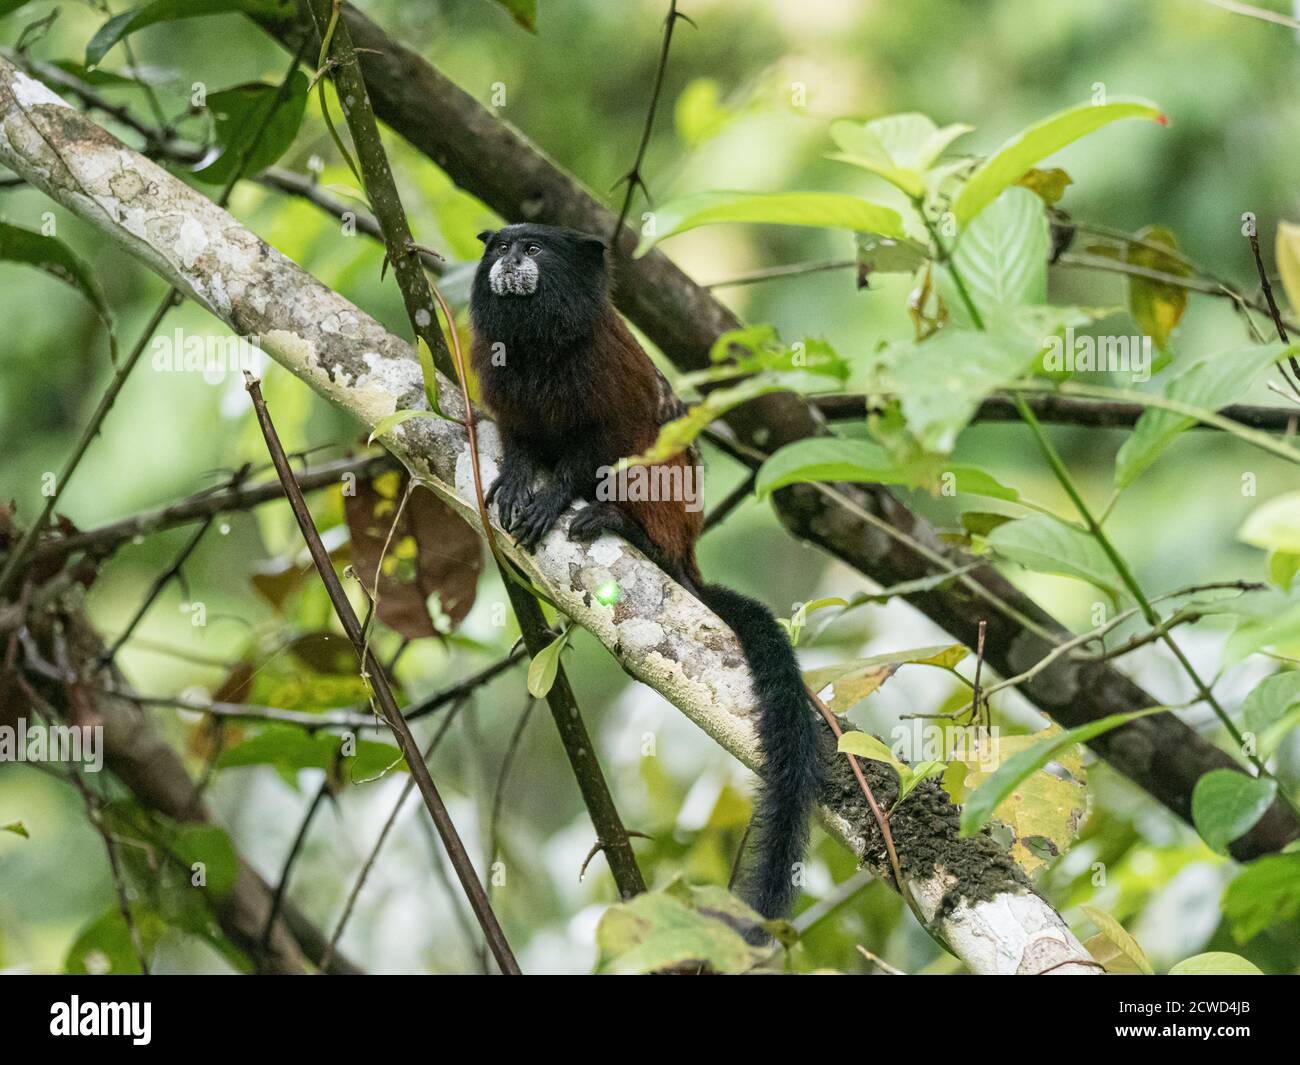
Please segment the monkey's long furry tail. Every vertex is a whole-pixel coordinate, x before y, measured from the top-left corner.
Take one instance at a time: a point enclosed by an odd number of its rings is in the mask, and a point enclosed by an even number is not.
[[[799,893],[795,874],[797,865],[803,861],[809,838],[811,819],[822,785],[822,761],[817,725],[794,652],[783,628],[765,606],[724,586],[701,584],[695,589],[699,597],[736,633],[750,669],[758,705],[757,731],[763,764],[747,852],[737,893],[764,918],[787,917]]]

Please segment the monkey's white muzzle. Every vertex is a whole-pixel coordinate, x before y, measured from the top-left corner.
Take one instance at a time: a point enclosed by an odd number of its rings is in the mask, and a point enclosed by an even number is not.
[[[498,296],[527,296],[535,293],[538,285],[539,273],[537,263],[531,259],[525,258],[516,263],[511,263],[501,258],[492,264],[489,274],[489,281],[492,292]]]

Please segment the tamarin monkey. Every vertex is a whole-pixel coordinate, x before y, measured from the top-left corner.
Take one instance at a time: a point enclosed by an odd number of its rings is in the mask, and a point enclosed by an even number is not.
[[[585,543],[608,531],[629,541],[715,612],[737,635],[751,672],[758,705],[757,731],[764,765],[739,892],[766,919],[787,916],[797,896],[795,871],[807,847],[810,820],[823,777],[816,719],[791,645],[772,613],[761,604],[723,586],[703,582],[694,556],[702,515],[684,499],[618,499],[597,488],[620,458],[644,452],[656,439],[661,425],[685,412],[683,406],[611,304],[605,244],[597,237],[552,226],[518,224],[480,234],[485,247],[471,291],[472,359],[483,400],[497,422],[505,448],[502,468],[486,497],[497,504],[500,523],[526,550],[533,550],[575,499],[588,501],[569,522],[568,537]],[[698,464],[698,455],[689,452],[650,472],[657,484],[684,484],[685,466]]]

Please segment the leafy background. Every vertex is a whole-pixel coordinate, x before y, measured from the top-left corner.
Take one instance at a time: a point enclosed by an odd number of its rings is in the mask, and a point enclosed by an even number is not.
[[[1192,257],[1251,290],[1255,279],[1239,216],[1253,210],[1265,225],[1300,216],[1295,144],[1296,35],[1188,0],[991,3],[696,0],[683,6],[700,27],[680,26],[644,171],[657,202],[710,188],[864,190],[862,173],[827,160],[829,122],[912,110],[977,127],[965,150],[989,151],[1029,122],[1104,89],[1158,100],[1171,124],[1122,123],[1053,157],[1074,179],[1063,203],[1075,216],[1129,230],[1163,223]],[[372,17],[486,103],[504,85],[503,115],[592,188],[607,191],[632,160],[655,67],[663,3],[542,0],[534,37],[488,0],[361,4]],[[259,667],[255,701],[310,707],[354,701],[348,679],[312,667],[285,645],[325,625],[329,607],[310,581],[278,609],[251,579],[299,550],[287,509],[270,507],[224,519],[187,565],[188,593],[172,585],[119,657],[136,688],[153,694],[219,689],[237,660]],[[1296,911],[1235,937],[1220,901],[1237,868],[1103,764],[1088,768],[1092,807],[1081,841],[1040,875],[1040,887],[1086,938],[1099,926],[1083,905],[1124,923],[1160,970],[1203,950],[1234,950],[1270,973],[1300,966]],[[631,684],[591,639],[577,632],[565,657],[626,823],[655,837],[636,846],[650,878],[725,882],[748,812],[748,775],[653,693]],[[525,971],[588,972],[596,961],[595,925],[615,895],[601,858],[578,879],[593,835],[543,707],[531,715],[502,796],[501,844],[507,879],[493,894]],[[192,492],[264,452],[240,384],[146,371],[134,375],[61,506],[83,529]],[[113,892],[101,846],[73,791],[26,767],[0,767],[0,824],[21,820],[30,838],[0,832],[0,966],[45,971],[80,968],[91,946],[111,956]],[[0,262],[0,427],[6,447],[0,494],[31,516],[44,472],[58,467],[110,374],[104,332],[93,308],[67,287],[21,266]],[[1196,580],[1263,578],[1264,553],[1239,541],[1237,529],[1257,503],[1295,487],[1294,468],[1219,434],[1188,434],[1124,494],[1107,527],[1147,589],[1169,589]],[[484,963],[417,805],[409,805],[370,881],[343,948],[373,971],[477,971]],[[786,336],[822,336],[850,361],[910,332],[907,276],[879,277],[863,292],[847,270],[718,291],[748,321],[773,323]],[[766,503],[748,502],[701,546],[702,569],[789,614],[794,603],[861,591],[861,578],[784,534]],[[381,250],[312,209],[245,183],[231,208],[259,234],[399,332],[406,326],[396,287],[380,282]],[[282,77],[285,56],[254,28],[224,16],[144,29],[133,44],[168,113],[180,113],[196,80],[215,90]],[[527,700],[521,668],[483,689],[458,715],[433,762],[433,773],[475,855],[484,851],[503,756]],[[236,848],[272,881],[324,773],[277,747],[270,763],[220,769],[210,796]],[[313,824],[290,894],[327,925],[406,778],[395,772],[373,782],[344,784]],[[871,884],[809,932],[793,964],[867,971],[859,943],[910,973],[954,968],[885,887]],[[698,280],[713,283],[768,265],[851,255],[848,234],[790,227],[719,226],[676,236],[665,249]],[[37,193],[0,191],[4,220],[35,229],[52,210],[60,237],[91,264],[124,337],[134,337],[163,291],[157,278]],[[500,624],[502,589],[485,576],[472,609],[450,639],[418,641],[402,656],[397,676],[412,698],[442,688],[501,656],[517,633]],[[418,238],[457,259],[474,257],[491,214],[392,137],[388,143]],[[807,667],[944,642],[942,632],[897,603],[856,611],[801,648]],[[86,604],[101,632],[119,633],[148,585],[190,535],[179,529],[127,546],[100,573]],[[955,453],[1063,514],[1070,506],[1018,425],[981,425],[963,433]],[[901,712],[959,707],[965,690],[940,671],[908,666],[850,716],[886,736]],[[266,389],[287,445],[304,449],[357,442],[357,429],[273,368]],[[1178,362],[1241,344],[1241,324],[1226,301],[1193,298],[1173,345]],[[1061,429],[1052,435],[1090,499],[1107,498],[1121,433]],[[191,919],[158,920],[158,970],[221,971],[232,964]],[[1008,567],[1008,575],[1080,632],[1098,595],[1086,584]],[[77,60],[105,14],[68,2],[33,55]],[[1054,268],[1048,294],[1060,304],[1124,305],[1122,278]],[[281,165],[302,171],[314,154],[327,161],[322,181],[348,182],[314,105]],[[1138,681],[1172,703],[1193,695],[1170,655],[1149,648],[1125,662]],[[854,875],[847,853],[818,837],[805,907]],[[1180,642],[1205,674],[1217,670],[1228,629],[1210,622],[1180,631]],[[158,709],[158,721],[201,767],[208,739],[196,715]],[[1273,666],[1256,659],[1228,668],[1216,689],[1232,710]],[[958,524],[955,501],[904,489],[908,502],[946,528]],[[1043,722],[1013,695],[995,705],[1007,731],[1030,731]],[[741,477],[730,460],[711,455],[707,500],[715,504]],[[54,6],[38,0],[0,21],[4,44]],[[1279,753],[1279,775],[1294,787],[1300,755],[1294,735]],[[181,307],[165,328],[211,331],[202,311]],[[316,500],[318,524],[344,526],[338,495]],[[1219,728],[1205,709],[1182,714],[1210,736]],[[203,601],[208,624],[194,628],[183,605]],[[791,83],[806,85],[806,107],[790,106]],[[1242,497],[1244,472],[1256,475],[1258,497]],[[138,88],[113,91],[142,109]],[[1100,332],[1131,332],[1122,315]],[[120,49],[104,68],[124,70]]]

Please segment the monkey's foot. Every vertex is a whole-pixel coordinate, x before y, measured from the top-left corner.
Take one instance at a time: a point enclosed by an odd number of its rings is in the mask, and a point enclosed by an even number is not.
[[[612,502],[596,502],[580,510],[570,522],[568,533],[571,540],[589,543],[605,533],[612,533],[625,539],[654,561],[660,557],[660,553],[650,541],[644,530],[625,512]]]
[[[607,532],[623,535],[628,523],[627,517],[611,503],[603,502],[589,505],[578,512],[571,521],[568,531],[570,539],[580,542],[590,542]]]

